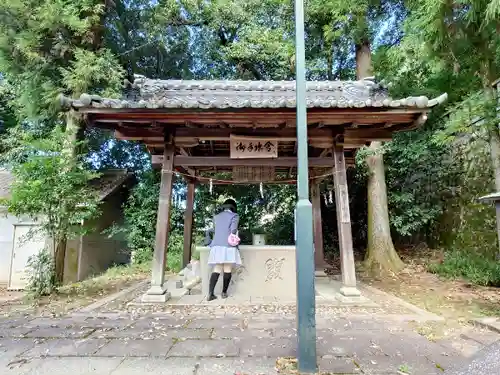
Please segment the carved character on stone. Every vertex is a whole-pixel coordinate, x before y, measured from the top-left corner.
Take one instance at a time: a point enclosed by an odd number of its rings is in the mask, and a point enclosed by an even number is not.
[[[265,262],[267,271],[266,282],[272,280],[279,279],[283,279],[281,275],[281,271],[285,258],[270,258]]]
[[[244,256],[240,255],[242,263],[243,264],[233,269],[233,276],[231,280],[231,285],[233,285],[237,283],[237,282],[244,281],[245,277],[248,273],[247,269],[244,265]]]

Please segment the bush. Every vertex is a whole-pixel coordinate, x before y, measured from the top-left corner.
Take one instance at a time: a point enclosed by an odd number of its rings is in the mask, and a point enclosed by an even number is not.
[[[57,285],[56,284],[54,260],[52,254],[47,249],[43,249],[37,254],[28,258],[27,268],[28,282],[25,290],[30,297],[37,298],[47,295],[49,295],[56,290]]]
[[[150,171],[140,176],[139,182],[133,189],[124,208],[125,219],[123,224],[115,226],[107,232],[110,235],[123,233],[127,242],[127,247],[133,254],[133,262],[137,264],[146,263],[150,262],[154,252],[158,204],[160,181],[160,177],[157,171]],[[175,199],[173,199],[170,209],[170,229],[169,250],[167,256],[167,261],[170,269],[176,270],[182,262],[182,237],[178,239],[182,230],[182,226],[178,224],[182,221],[182,212],[175,203]],[[177,193],[181,188],[175,185],[173,191],[175,198]]]
[[[500,263],[494,259],[472,252],[468,252],[464,250],[454,250],[446,253],[444,259],[441,263],[434,263],[429,266],[429,271],[449,278],[463,278],[475,284],[485,286],[500,286]]]
[[[184,243],[183,236],[177,233],[171,233],[169,237],[168,247],[167,254],[167,270],[174,272],[178,272],[182,269],[183,255],[183,245]]]

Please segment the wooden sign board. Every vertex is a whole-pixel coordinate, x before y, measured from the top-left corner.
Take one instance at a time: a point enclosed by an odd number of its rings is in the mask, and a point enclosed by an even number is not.
[[[251,183],[259,182],[263,182],[274,181],[275,177],[275,171],[274,167],[256,167],[235,166],[233,169],[233,180],[240,182],[253,182]]]
[[[277,139],[273,139],[256,137],[239,136],[231,134],[230,137],[230,157],[236,159],[253,158],[278,158],[278,143]]]

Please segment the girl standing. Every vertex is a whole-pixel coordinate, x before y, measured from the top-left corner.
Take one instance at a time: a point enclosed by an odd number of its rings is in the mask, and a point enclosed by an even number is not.
[[[213,267],[213,271],[210,278],[209,285],[209,294],[206,300],[211,301],[217,298],[214,293],[214,290],[221,273],[223,273],[223,279],[222,298],[227,298],[227,292],[231,279],[232,271],[233,267],[241,265],[241,257],[237,246],[239,242],[238,236],[237,238],[239,219],[236,202],[232,199],[227,199],[222,206],[222,211],[214,217],[214,228],[206,232],[206,239],[207,245],[211,247],[208,259],[208,265]],[[213,238],[209,238],[211,233],[213,233]]]

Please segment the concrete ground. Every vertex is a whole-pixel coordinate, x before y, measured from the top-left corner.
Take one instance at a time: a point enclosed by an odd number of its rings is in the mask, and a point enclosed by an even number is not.
[[[100,317],[75,315],[57,318],[8,318],[0,321],[0,373],[5,375],[36,374],[64,375],[155,374],[196,375],[277,374],[276,359],[284,357],[294,357],[296,353],[296,330],[293,316],[277,316],[273,314],[247,314],[236,316],[215,311],[205,314],[147,314],[139,317],[112,314]],[[317,349],[319,370],[335,374],[440,374],[455,363],[462,360],[463,354],[451,345],[432,342],[411,330],[406,323],[367,316],[361,317],[317,318]]]

